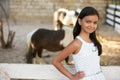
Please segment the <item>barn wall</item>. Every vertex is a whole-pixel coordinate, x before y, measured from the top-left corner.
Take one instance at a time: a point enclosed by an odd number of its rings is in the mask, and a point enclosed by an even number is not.
[[[53,21],[53,14],[56,9],[64,7],[63,8],[71,9],[82,8],[86,6],[92,6],[96,8],[99,12],[100,16],[100,20],[103,21],[104,21],[105,11],[106,4],[106,0],[10,0],[10,17],[12,20],[19,21],[35,22],[48,23],[52,23]]]
[[[9,0],[0,0],[0,20],[2,18],[9,17],[10,5],[10,4]],[[5,14],[4,15],[4,13],[5,13]]]

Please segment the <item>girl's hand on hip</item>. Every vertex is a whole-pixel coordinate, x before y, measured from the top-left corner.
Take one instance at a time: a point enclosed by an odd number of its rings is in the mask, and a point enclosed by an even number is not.
[[[80,71],[78,72],[73,75],[73,79],[70,80],[78,80],[82,79],[85,75],[83,71]]]

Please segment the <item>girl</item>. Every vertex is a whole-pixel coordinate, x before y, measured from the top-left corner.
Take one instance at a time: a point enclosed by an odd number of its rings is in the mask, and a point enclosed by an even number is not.
[[[74,40],[59,54],[53,59],[53,64],[57,69],[71,80],[105,80],[105,79],[101,70],[100,65],[100,56],[102,52],[102,47],[98,40],[97,40],[95,31],[96,31],[98,23],[99,18],[99,14],[98,14],[97,10],[92,7],[87,7],[83,8],[79,15],[74,28],[73,32]],[[67,57],[71,54],[72,53],[73,58],[76,71],[76,73],[74,74],[70,73],[62,64],[61,62]]]

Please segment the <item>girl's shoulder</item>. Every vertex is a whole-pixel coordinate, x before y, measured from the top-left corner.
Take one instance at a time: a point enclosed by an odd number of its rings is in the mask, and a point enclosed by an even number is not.
[[[79,49],[81,48],[82,44],[82,42],[78,39],[77,38],[73,40],[66,48],[66,49],[70,49],[74,51],[75,52]]]
[[[72,45],[77,46],[78,46],[78,47],[82,45],[82,43],[79,39],[75,38],[71,43]]]
[[[72,45],[74,45],[75,50],[76,49],[75,53],[79,51],[82,45],[82,42],[78,39],[77,38],[73,40]]]

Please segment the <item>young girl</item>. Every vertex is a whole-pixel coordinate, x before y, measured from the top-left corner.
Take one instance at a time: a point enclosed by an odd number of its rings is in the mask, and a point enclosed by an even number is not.
[[[102,52],[102,48],[100,43],[99,42],[96,37],[96,33],[95,32],[97,28],[99,18],[99,14],[98,14],[97,10],[92,7],[84,7],[78,17],[75,27],[73,31],[73,35],[75,39],[59,54],[53,59],[53,64],[57,69],[71,80],[105,80],[105,79],[100,67],[100,56]],[[62,64],[61,62],[67,57],[71,54],[72,53],[73,58],[76,71],[76,73],[74,74],[70,73]]]

